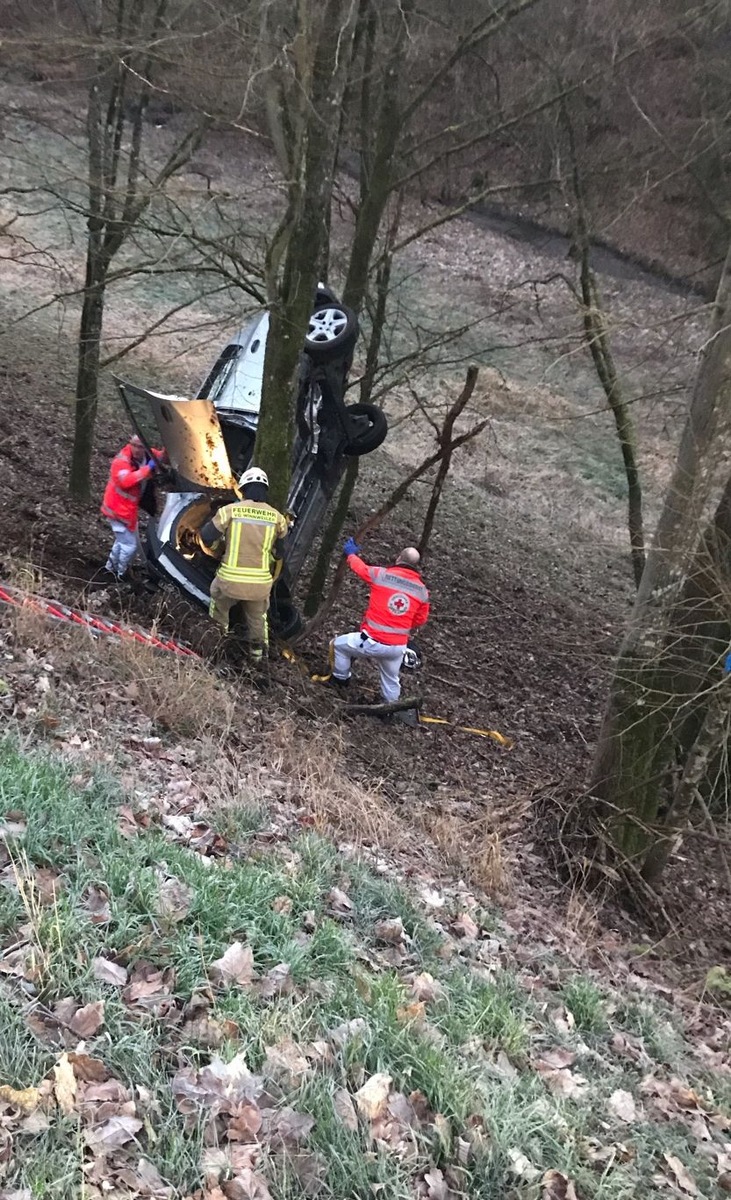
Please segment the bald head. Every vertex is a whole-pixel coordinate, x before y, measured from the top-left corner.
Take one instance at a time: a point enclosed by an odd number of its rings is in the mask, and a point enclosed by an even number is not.
[[[397,564],[415,568],[419,566],[421,559],[419,551],[413,547],[409,547],[402,550],[397,560]]]

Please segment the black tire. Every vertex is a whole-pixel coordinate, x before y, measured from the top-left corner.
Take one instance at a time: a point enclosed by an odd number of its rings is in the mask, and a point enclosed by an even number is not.
[[[331,306],[340,306],[340,303],[334,291],[326,284],[317,289],[315,301],[315,308]]]
[[[305,351],[313,363],[322,364],[338,359],[351,352],[355,345],[359,331],[358,319],[354,311],[342,304],[327,304],[313,310],[304,345]]]
[[[356,403],[346,407],[346,412],[351,420],[352,428],[352,435],[345,446],[344,453],[350,457],[357,457],[371,452],[382,444],[388,434],[388,421],[382,410],[373,405]]]
[[[296,637],[304,629],[304,620],[298,609],[291,603],[279,603],[270,613],[270,620],[273,632],[277,639],[284,641],[288,641]]]

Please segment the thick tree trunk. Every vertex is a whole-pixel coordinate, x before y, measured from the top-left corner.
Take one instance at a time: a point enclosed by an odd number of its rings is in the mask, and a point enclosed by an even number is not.
[[[90,262],[87,267],[87,289],[84,297],[80,325],[75,409],[75,426],[69,482],[72,496],[80,501],[88,501],[90,497],[90,480],[93,440],[98,404],[99,370],[106,281],[104,271],[96,270]],[[92,255],[91,245],[88,250],[88,258]]]
[[[311,69],[299,77],[300,120],[291,123],[300,130],[297,145],[292,147],[289,216],[282,280],[272,307],[265,359],[262,400],[254,454],[255,461],[269,473],[271,502],[284,508],[289,492],[294,414],[295,377],[308,324],[329,226],[326,214],[330,207],[339,116],[353,34],[354,15],[346,0],[328,0],[323,13],[318,15],[318,35],[312,25],[299,31],[304,42],[302,56],[310,55]]]
[[[620,650],[593,765],[591,789],[609,825],[616,846],[640,868],[656,836],[656,825],[663,803],[671,802],[679,731],[693,703],[703,703],[697,691],[705,676],[698,666],[719,649],[693,616],[692,596],[708,590],[702,576],[708,569],[708,538],[717,546],[725,545],[702,533],[714,491],[728,480],[722,476],[731,420],[731,250],[720,281],[711,329],[699,366],[689,416],[684,430],[674,472],[638,592],[630,626]],[[710,527],[713,532],[725,512],[723,496]]]
[[[643,865],[642,874],[647,883],[653,883],[661,875],[671,855],[675,839],[689,818],[712,760],[719,751],[724,748],[728,735],[729,708],[731,699],[731,679],[727,676],[719,686],[714,690],[696,739],[689,751],[683,772],[676,788],[671,806],[665,818],[663,836],[658,837],[650,847]]]

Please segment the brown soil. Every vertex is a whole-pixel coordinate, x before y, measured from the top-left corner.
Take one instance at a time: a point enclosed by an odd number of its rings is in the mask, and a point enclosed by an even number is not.
[[[390,804],[402,815],[412,813],[415,845],[421,830],[433,835],[471,883],[490,885],[490,866],[484,869],[480,846],[497,836],[502,871],[507,870],[516,911],[572,902],[557,873],[556,847],[544,844],[545,817],[556,795],[577,797],[589,762],[612,659],[631,594],[628,562],[587,546],[566,564],[529,524],[505,523],[496,500],[490,509],[471,506],[457,489],[448,487],[425,573],[434,604],[434,617],[421,639],[426,666],[413,680],[422,698],[422,712],[459,724],[497,730],[515,741],[510,751],[487,739],[445,728],[410,730],[363,718],[342,723],[345,757],[352,780],[368,785],[379,781]],[[109,545],[108,528],[93,506],[70,506],[62,470],[46,470],[41,477],[29,466],[40,458],[57,465],[67,462],[70,441],[69,416],[57,410],[52,422],[22,378],[6,366],[3,390],[12,399],[13,419],[0,417],[3,469],[0,475],[0,575],[5,578],[25,560],[40,568],[37,590],[106,612],[121,612],[138,625],[158,624],[207,654],[216,650],[216,636],[207,619],[171,588],[156,596],[133,590],[120,595],[93,586]],[[647,916],[605,911],[595,936],[614,926],[636,941],[660,931],[664,939],[654,948],[663,976],[676,967],[684,979],[698,980],[708,964],[726,961],[730,947],[721,872],[693,845],[684,847],[661,899],[674,928],[648,923]],[[274,660],[269,693],[257,700],[272,712],[289,710],[304,733],[343,718],[336,697],[310,683],[305,670]],[[366,594],[358,581],[349,578],[325,627],[300,649],[302,668],[316,669],[324,664],[328,636],[357,624]],[[368,543],[367,557],[387,562],[395,547],[418,534],[418,510],[411,509],[412,528],[404,525],[404,513]],[[101,494],[107,462],[128,432],[117,416],[107,419],[94,474],[94,492]],[[396,468],[382,453],[368,464],[354,525],[364,516],[370,486],[381,488]],[[362,671],[353,698],[375,699],[374,678]]]
[[[476,393],[476,413],[493,416],[492,428],[458,463],[444,495],[425,575],[434,600],[434,616],[421,640],[427,664],[417,681],[426,713],[471,726],[497,729],[516,743],[509,752],[488,739],[446,729],[387,728],[365,718],[343,724],[348,769],[357,781],[381,781],[389,803],[414,816],[415,841],[425,828],[450,849],[465,873],[491,874],[478,853],[490,834],[497,835],[516,895],[527,895],[538,912],[560,891],[554,845],[545,844],[547,798],[581,796],[611,664],[631,598],[631,575],[624,534],[624,499],[605,486],[603,472],[615,457],[602,399],[578,349],[576,315],[549,259],[460,221],[415,245],[407,264],[435,305],[428,315],[435,322],[452,297],[480,310],[501,310],[476,361],[488,361]],[[215,650],[216,630],[177,593],[116,595],[89,587],[105,560],[111,538],[98,509],[109,461],[129,432],[119,410],[105,402],[100,413],[91,505],[75,507],[66,496],[66,472],[71,443],[71,354],[76,319],[70,310],[56,332],[27,320],[0,341],[0,579],[32,562],[38,590],[159,625],[205,651]],[[651,516],[672,456],[681,404],[703,320],[684,301],[638,284],[607,289],[621,363],[633,388],[649,396],[639,413]],[[674,862],[662,900],[675,932],[657,953],[674,955],[691,977],[728,956],[728,924],[718,865],[694,842]],[[382,451],[366,461],[349,532],[389,493],[403,463],[419,461],[430,431],[424,422],[420,433],[403,424]],[[337,701],[283,662],[275,662],[266,706],[290,711],[305,731],[341,717]],[[211,359],[210,333],[194,337],[184,330],[148,346],[126,371],[147,378],[201,374]],[[362,585],[350,579],[324,629],[301,649],[305,664],[323,665],[329,636],[357,624],[365,598]],[[48,277],[21,257],[3,281],[3,308],[11,318],[48,297]],[[383,561],[419,536],[423,489],[365,547],[370,561]],[[272,200],[267,163],[239,163],[220,154],[226,185],[253,207]],[[106,336],[128,335],[139,319],[141,295],[109,301]],[[459,382],[464,364],[443,369],[446,380],[424,372],[414,383],[436,406]],[[411,401],[407,389],[388,397],[389,416],[400,418]],[[648,925],[609,911],[604,920],[627,927],[635,939]],[[514,357],[502,361],[495,340],[510,342]],[[76,245],[64,265],[79,271]],[[415,207],[407,222],[420,225],[425,217]],[[361,673],[364,696],[374,680]],[[588,462],[595,476],[578,472]]]

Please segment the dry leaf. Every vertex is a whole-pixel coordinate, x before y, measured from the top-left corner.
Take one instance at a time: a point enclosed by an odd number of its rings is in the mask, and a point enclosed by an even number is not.
[[[0,1085],[0,1102],[18,1108],[26,1114],[31,1113],[38,1105],[40,1098],[39,1088],[33,1087],[17,1090],[7,1085]]]
[[[354,1098],[356,1106],[363,1116],[372,1121],[383,1115],[386,1111],[388,1096],[393,1078],[385,1073],[376,1073],[356,1092]]]
[[[73,1068],[76,1079],[85,1082],[104,1082],[108,1077],[109,1073],[104,1063],[99,1059],[94,1058],[84,1053],[69,1052],[68,1058]]]
[[[143,1126],[143,1122],[138,1118],[128,1115],[117,1115],[109,1118],[104,1124],[85,1130],[84,1135],[85,1142],[94,1152],[102,1154],[110,1150],[118,1148],[131,1141]]]
[[[343,1049],[353,1040],[357,1037],[363,1036],[367,1031],[368,1026],[364,1018],[359,1017],[343,1023],[329,1031],[328,1036],[333,1045],[338,1049]]]
[[[443,985],[428,972],[424,972],[415,976],[410,985],[410,989],[415,1000],[427,1003],[435,999],[441,998],[445,992]]]
[[[214,1115],[220,1112],[228,1112],[235,1115],[244,1103],[255,1103],[263,1089],[263,1080],[249,1071],[242,1052],[227,1064],[215,1056],[207,1066],[198,1071],[193,1068],[181,1068],[173,1078],[171,1087],[179,1109],[186,1114],[192,1114],[202,1107],[210,1109]]]
[[[394,918],[379,921],[375,923],[374,930],[376,937],[387,944],[400,945],[405,938],[405,930],[401,918]]]
[[[573,1015],[564,1005],[560,1005],[549,1012],[549,1018],[560,1033],[569,1034],[575,1027],[575,1020]]]
[[[238,1026],[232,1020],[215,1018],[207,1015],[203,1015],[185,1022],[181,1031],[183,1037],[193,1043],[213,1049],[220,1047],[227,1040],[234,1040],[238,1038],[240,1032]]]
[[[561,1069],[554,1069],[545,1065],[539,1060],[534,1066],[553,1095],[569,1098],[575,1098],[583,1094],[587,1086],[587,1081],[584,1077],[565,1068]]]
[[[254,978],[254,969],[253,952],[250,946],[246,946],[237,941],[226,950],[222,957],[211,964],[211,972],[213,979],[229,987],[234,985],[245,988],[250,986]]]
[[[295,1088],[311,1071],[310,1065],[299,1046],[292,1039],[287,1038],[272,1046],[267,1048],[262,1073],[265,1078],[272,1079],[288,1089]]]
[[[115,986],[122,987],[127,983],[128,974],[126,969],[111,961],[103,957],[98,957],[92,960],[92,972],[95,979]]]
[[[293,905],[291,898],[285,895],[281,895],[274,900],[273,905],[274,912],[279,914],[286,915],[291,914]]]
[[[272,1200],[265,1178],[259,1173],[245,1167],[240,1173],[222,1185],[222,1194],[225,1200]],[[215,1200],[215,1193],[209,1193],[206,1198],[211,1197]]]
[[[100,924],[107,923],[112,919],[109,907],[109,897],[105,890],[95,885],[91,885],[87,890],[84,898],[83,905],[93,924]]]
[[[65,1115],[69,1115],[74,1112],[77,1092],[77,1084],[73,1069],[67,1054],[63,1053],[53,1069],[54,1075],[54,1092],[58,1106]]]
[[[254,1142],[262,1126],[263,1120],[261,1110],[254,1104],[237,1105],[236,1114],[229,1123],[227,1129],[228,1141],[249,1143]]]
[[[138,1194],[151,1200],[168,1200],[174,1196],[174,1189],[165,1183],[153,1163],[145,1159],[139,1159],[135,1168],[128,1166],[117,1170],[116,1177],[120,1182],[126,1184],[134,1194]]]
[[[184,920],[189,913],[194,895],[194,890],[174,877],[164,878],[159,887],[157,901],[157,912],[163,919],[173,923],[178,923]]]
[[[148,962],[140,961],[135,966],[128,985],[125,989],[123,995],[128,1004],[138,1004],[142,1007],[153,1009],[158,1008],[170,994],[174,985],[175,977],[174,969],[170,967],[163,970]]]
[[[452,924],[452,929],[457,936],[471,941],[477,939],[479,932],[479,927],[468,912],[463,912],[459,916]]]
[[[35,868],[34,883],[38,891],[41,903],[47,906],[53,905],[58,895],[64,888],[64,881],[58,873],[51,868]]]
[[[552,1169],[546,1172],[541,1181],[542,1191],[541,1200],[577,1200],[577,1196],[573,1182],[562,1173]]]
[[[567,1048],[561,1047],[556,1047],[542,1053],[536,1063],[536,1069],[550,1070],[551,1069],[558,1070],[572,1066],[576,1059],[576,1054]]]
[[[0,838],[19,837],[23,835],[27,829],[27,822],[24,814],[18,810],[11,810],[6,813],[4,817],[0,822]]]
[[[271,968],[261,979],[255,988],[260,998],[268,999],[275,995],[288,994],[295,988],[291,975],[290,964],[282,962]]]
[[[314,1118],[307,1114],[298,1111],[290,1107],[286,1107],[276,1114],[269,1127],[270,1137],[290,1145],[298,1143],[308,1137],[315,1123]]]
[[[540,1173],[523,1153],[515,1148],[510,1148],[507,1153],[510,1160],[510,1171],[519,1178],[524,1180],[529,1183],[534,1181],[539,1177]]]
[[[426,1018],[425,1005],[424,1001],[418,1001],[397,1009],[396,1016],[398,1021],[403,1024],[414,1024],[419,1025],[423,1024]]]
[[[358,1119],[351,1095],[346,1089],[341,1088],[336,1090],[333,1096],[333,1106],[336,1114],[345,1128],[352,1132],[358,1131]]]
[[[697,1185],[681,1161],[678,1157],[664,1152],[663,1157],[670,1168],[680,1189],[690,1195],[696,1196],[700,1194]]]
[[[618,1089],[613,1092],[608,1101],[608,1107],[615,1117],[627,1124],[635,1123],[639,1118],[634,1099],[630,1093],[622,1089]]]
[[[427,1194],[428,1200],[449,1200],[456,1195],[449,1187],[442,1171],[436,1167],[432,1167],[424,1176],[424,1182],[427,1187]]]
[[[336,912],[341,913],[348,913],[352,911],[353,905],[347,894],[339,888],[333,887],[328,896],[331,908]]]
[[[102,1027],[104,1023],[104,1016],[105,1002],[100,1000],[79,1008],[69,1022],[69,1027],[80,1039],[87,1039],[93,1037]]]

